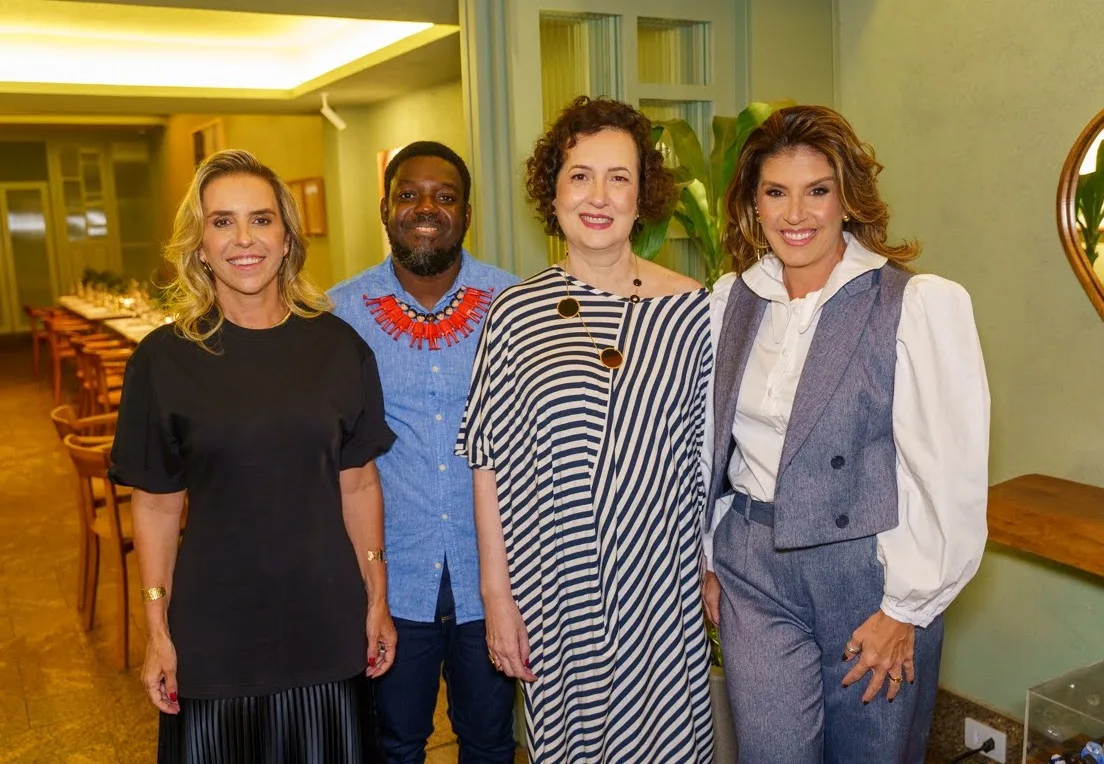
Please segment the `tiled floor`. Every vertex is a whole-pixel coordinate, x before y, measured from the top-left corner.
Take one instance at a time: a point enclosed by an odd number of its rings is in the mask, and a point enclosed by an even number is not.
[[[29,344],[0,341],[0,763],[85,764],[149,764],[156,759],[157,713],[148,702],[137,680],[144,644],[142,613],[136,594],[138,577],[131,554],[131,668],[124,673],[115,670],[115,572],[104,564],[93,630],[82,632],[75,611],[77,530],[76,487],[71,465],[47,417],[53,403],[46,384],[31,375]],[[427,750],[427,764],[451,764],[457,761],[456,744],[440,702],[435,732]]]

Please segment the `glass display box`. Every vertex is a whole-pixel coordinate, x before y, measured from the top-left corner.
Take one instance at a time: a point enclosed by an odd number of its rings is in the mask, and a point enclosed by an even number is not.
[[[1072,758],[1067,755],[1066,760],[1069,764],[1082,764],[1081,753],[1087,744],[1104,740],[1104,660],[1072,671],[1031,688],[1027,691],[1023,760],[1024,764],[1049,764],[1054,755],[1075,754]]]

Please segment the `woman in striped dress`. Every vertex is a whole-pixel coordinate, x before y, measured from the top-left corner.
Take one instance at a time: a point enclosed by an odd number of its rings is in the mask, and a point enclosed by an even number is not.
[[[538,142],[528,165],[528,190],[549,232],[565,238],[569,254],[562,262],[503,292],[487,316],[457,449],[475,468],[475,507],[490,660],[505,673],[524,681],[528,748],[533,764],[607,762],[712,762],[712,732],[708,685],[709,660],[700,599],[700,525],[706,489],[699,471],[707,381],[712,366],[706,290],[692,280],[634,256],[630,242],[641,221],[655,219],[673,202],[674,183],[652,141],[649,120],[624,103],[577,99]]]

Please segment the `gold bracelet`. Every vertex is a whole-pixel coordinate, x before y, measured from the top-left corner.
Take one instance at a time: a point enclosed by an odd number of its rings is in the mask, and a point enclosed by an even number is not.
[[[381,548],[377,550],[369,550],[366,552],[365,559],[366,562],[373,562],[377,561],[386,564],[386,561],[384,549]]]
[[[157,587],[146,588],[141,591],[142,598],[144,602],[149,602],[161,599],[166,596],[166,588],[159,586]]]

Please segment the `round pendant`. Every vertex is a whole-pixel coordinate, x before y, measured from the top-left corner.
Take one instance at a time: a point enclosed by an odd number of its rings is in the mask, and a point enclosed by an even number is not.
[[[580,306],[579,301],[572,297],[565,297],[558,302],[557,307],[557,311],[560,317],[567,319],[572,318],[578,315],[580,311]]]
[[[624,359],[622,354],[616,347],[607,347],[601,351],[599,357],[601,362],[606,368],[613,369],[619,368],[623,363]]]

